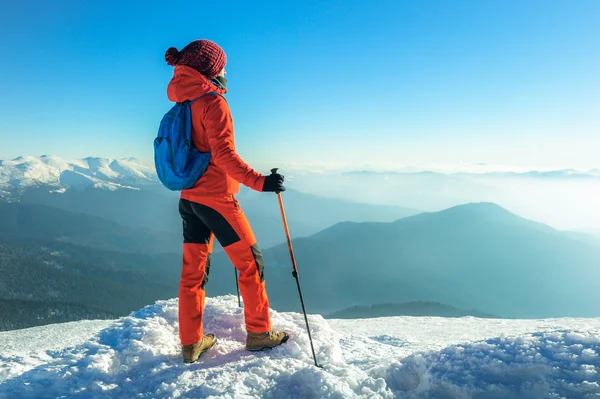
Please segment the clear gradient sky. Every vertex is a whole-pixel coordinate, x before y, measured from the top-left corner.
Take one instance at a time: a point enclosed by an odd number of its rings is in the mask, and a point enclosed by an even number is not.
[[[213,39],[225,49],[228,57],[229,100],[236,127],[236,140],[240,154],[249,162],[313,164],[415,164],[463,162],[566,167],[599,167],[600,159],[600,1],[513,0],[307,1],[234,1],[220,2],[190,1],[95,1],[63,0],[59,2],[21,0],[4,3],[0,15],[0,159],[47,154],[70,158],[93,156],[152,160],[152,144],[160,119],[170,106],[165,90],[173,69],[164,62],[164,51],[172,45],[180,49],[193,39]]]

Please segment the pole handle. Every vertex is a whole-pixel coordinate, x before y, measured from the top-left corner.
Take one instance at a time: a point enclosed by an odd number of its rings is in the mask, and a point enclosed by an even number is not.
[[[277,172],[279,168],[273,168],[272,167],[271,172],[272,175],[277,173]],[[277,193],[279,196],[280,192],[281,191],[276,191],[276,195]]]

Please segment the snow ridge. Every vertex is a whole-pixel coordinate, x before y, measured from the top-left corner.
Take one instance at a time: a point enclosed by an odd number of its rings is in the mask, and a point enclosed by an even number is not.
[[[236,296],[207,298],[205,319],[206,330],[217,335],[219,342],[199,363],[185,365],[180,361],[176,299],[161,301],[113,322],[83,343],[69,348],[48,350],[48,358],[23,366],[25,354],[0,354],[0,376],[5,375],[0,381],[0,397],[73,398],[200,398],[446,398],[540,398],[544,397],[591,398],[600,396],[600,320],[590,319],[590,328],[577,330],[556,328],[508,337],[500,337],[400,355],[402,349],[411,343],[389,336],[354,336],[350,344],[376,356],[377,362],[346,361],[354,354],[343,351],[348,337],[336,331],[320,316],[310,315],[309,320],[319,362],[325,365],[323,369],[314,367],[303,317],[300,313],[280,313],[272,310],[273,327],[290,332],[291,338],[286,344],[267,352],[251,353],[244,350],[243,308],[238,308]],[[397,318],[403,322],[421,323],[419,318]],[[474,318],[464,318],[467,325]]]
[[[154,166],[146,165],[132,158],[117,160],[112,159],[91,157],[75,160],[66,160],[53,156],[44,155],[39,157],[19,157],[9,161],[0,159],[0,195],[33,187],[46,186],[53,188],[55,192],[63,192],[68,189],[100,188],[110,190],[125,189],[135,189],[139,184],[158,182]]]

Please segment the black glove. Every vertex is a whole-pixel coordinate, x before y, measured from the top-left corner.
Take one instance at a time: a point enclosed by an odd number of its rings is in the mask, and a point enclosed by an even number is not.
[[[264,184],[262,190],[264,192],[274,192],[278,193],[286,190],[283,185],[284,179],[283,175],[277,173],[277,167],[271,170],[272,174],[265,177]]]

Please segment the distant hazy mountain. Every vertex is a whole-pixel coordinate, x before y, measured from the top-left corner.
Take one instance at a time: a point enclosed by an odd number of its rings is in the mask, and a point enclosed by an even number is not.
[[[435,301],[466,309],[476,308],[484,312],[513,317],[599,316],[600,312],[597,304],[600,299],[600,248],[574,236],[519,217],[494,204],[480,203],[454,207],[440,212],[420,214],[391,223],[340,223],[308,238],[296,239],[293,243],[306,303],[310,311],[327,313],[352,306],[394,302]],[[299,303],[286,244],[265,250],[267,287],[273,306],[279,309],[297,309]],[[230,272],[225,260],[216,256],[211,273],[226,273],[223,279],[227,279]],[[223,291],[216,283],[220,278],[211,279],[214,294]]]
[[[114,222],[93,216],[63,210],[42,205],[0,202],[0,240],[11,241],[40,240],[66,242],[96,248],[146,254],[177,253],[181,251],[182,239],[178,236],[147,229],[127,227]]]
[[[465,168],[470,170],[461,170],[461,168],[438,169],[434,167],[430,169],[410,167],[397,171],[386,171],[364,170],[341,172],[341,175],[350,176],[385,176],[402,175],[406,176],[417,175],[442,176],[483,177],[512,178],[521,178],[528,179],[532,178],[563,179],[600,179],[600,169],[594,169],[583,170],[569,169],[539,170],[523,170],[519,171],[511,170],[495,170],[491,168],[482,167],[479,171],[477,168]]]
[[[585,234],[587,235],[590,235],[596,239],[600,240],[600,229],[586,229],[579,232]],[[600,241],[599,242],[600,244]]]
[[[435,302],[424,302],[393,303],[373,305],[369,306],[356,306],[332,313],[326,316],[327,318],[348,319],[386,317],[397,316],[421,316],[444,317],[459,317],[470,316],[482,318],[498,318],[500,317],[475,310],[465,310]]]
[[[303,225],[313,229],[313,233],[343,221],[360,222],[391,222],[407,216],[411,216],[421,212],[417,210],[397,206],[383,205],[355,202],[343,199],[323,197],[298,191],[291,188],[283,192],[283,199],[286,215],[294,219],[301,220]],[[270,215],[280,220],[281,216],[278,202],[275,196],[256,192],[242,187],[239,197],[249,214],[261,214]]]
[[[600,173],[597,169],[585,170],[574,170],[570,169],[537,171],[523,169],[510,171],[500,166],[489,166],[457,165],[456,169],[452,167],[413,168],[403,171],[321,172],[288,173],[296,189],[326,196],[334,195],[355,201],[393,205],[397,204],[426,211],[437,211],[466,203],[493,202],[521,216],[544,223],[563,230],[573,230],[581,227],[600,228],[600,213],[597,206],[598,188]]]

